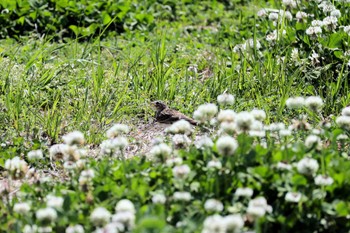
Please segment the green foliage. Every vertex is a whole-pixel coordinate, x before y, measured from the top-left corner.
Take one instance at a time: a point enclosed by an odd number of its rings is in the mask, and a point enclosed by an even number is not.
[[[51,225],[54,232],[64,232],[69,225],[83,224],[86,232],[93,232],[96,228],[90,220],[90,215],[96,207],[102,206],[112,213],[117,203],[126,198],[133,202],[137,211],[134,232],[202,232],[204,219],[214,213],[204,208],[205,201],[214,197],[226,206],[219,214],[226,215],[233,213],[246,215],[245,229],[260,232],[341,232],[349,228],[349,149],[349,139],[338,139],[350,133],[333,125],[334,117],[325,117],[330,114],[338,115],[339,111],[350,102],[348,86],[350,68],[349,34],[344,27],[349,24],[349,3],[332,2],[341,13],[335,29],[322,28],[322,34],[315,37],[306,33],[313,20],[321,20],[328,16],[315,1],[301,1],[297,8],[283,7],[279,1],[78,1],[15,1],[5,0],[0,2],[0,38],[16,37],[0,41],[0,173],[6,182],[0,184],[0,190],[3,200],[0,204],[0,231],[22,232],[25,224],[44,226],[36,217],[36,211],[47,206],[48,194],[63,197],[63,206],[57,209],[58,219]],[[96,148],[110,124],[119,121],[146,125],[154,117],[149,102],[158,99],[166,101],[172,107],[190,115],[198,105],[213,101],[224,91],[235,95],[234,111],[248,111],[254,108],[264,109],[268,115],[265,124],[277,121],[291,124],[289,128],[300,129],[285,137],[274,131],[263,138],[252,137],[245,133],[233,135],[240,146],[232,157],[221,155],[216,145],[206,151],[193,147],[176,151],[173,156],[181,157],[191,171],[184,181],[173,176],[173,165],[149,160],[142,156],[127,160],[107,157],[86,158],[84,165],[71,172],[64,169],[63,161],[51,161],[47,147],[61,141],[61,135],[76,129],[86,132],[89,148]],[[16,187],[17,181],[7,179],[9,173],[5,161],[18,155],[39,173],[20,186],[20,192],[8,193],[7,182]],[[254,190],[252,198],[263,196],[274,210],[254,222],[246,213],[250,198],[235,197],[235,190],[246,186]],[[293,111],[285,108],[288,97],[319,95],[325,101],[323,110],[317,113],[300,109]],[[295,165],[306,156],[315,159],[320,167],[314,175],[301,174]],[[258,18],[256,5],[264,7],[270,13],[283,12],[281,19],[273,22],[266,16]],[[14,211],[14,204],[26,201],[31,204],[31,211],[25,216]],[[27,152],[41,148],[47,156],[38,162],[29,161]],[[82,170],[92,169],[95,175],[90,184],[82,186],[80,178]],[[173,196],[175,191],[188,191],[193,196],[191,202],[176,201]],[[322,142],[322,147],[305,145],[304,141],[309,134],[317,134]],[[318,175],[332,178],[333,183],[329,185],[317,185],[314,178]],[[160,192],[168,199],[164,205],[154,204],[151,197]],[[301,199],[294,203],[286,200],[286,193],[302,193]],[[220,161],[223,168],[211,169],[206,166],[210,160]],[[295,15],[300,9],[309,15],[303,20],[295,20]],[[310,125],[303,116],[306,112],[314,130],[302,131]],[[289,170],[278,170],[278,166],[293,165]],[[290,11],[294,19],[287,19],[285,10]],[[47,181],[47,173],[53,176],[54,181]],[[279,34],[271,41],[272,33]],[[330,121],[333,127],[325,127]]]
[[[0,30],[0,38],[4,38],[9,37],[18,38],[23,35],[36,34],[40,36],[51,36],[57,39],[61,39],[64,37],[85,37],[105,35],[110,34],[115,35],[127,31],[138,30],[147,31],[152,30],[158,21],[190,20],[194,19],[199,20],[198,15],[199,12],[209,10],[218,13],[222,13],[224,6],[220,3],[208,1],[158,1],[154,0],[146,1],[124,0],[117,0],[90,1],[82,0],[78,1],[58,0],[38,0],[26,1],[18,0],[14,1],[10,0],[5,0],[0,2],[0,22],[2,26]],[[219,19],[220,15],[217,15],[215,20]]]
[[[85,231],[91,232],[96,229],[90,216],[94,208],[102,206],[112,213],[118,202],[123,199],[131,200],[136,209],[136,220],[133,232],[201,232],[204,219],[213,213],[203,204],[209,199],[215,198],[224,204],[225,208],[219,214],[224,216],[233,213],[247,216],[244,229],[249,230],[254,229],[259,232],[308,232],[312,231],[327,232],[341,231],[350,227],[347,217],[349,213],[349,184],[346,178],[350,175],[350,163],[347,157],[349,145],[347,141],[339,148],[339,141],[335,138],[338,134],[348,132],[333,128],[322,128],[323,132],[319,137],[330,146],[309,148],[302,142],[292,140],[299,134],[306,133],[298,130],[284,140],[271,131],[266,137],[265,146],[259,143],[259,139],[243,133],[238,136],[238,150],[231,156],[227,157],[218,153],[215,148],[198,149],[194,146],[174,152],[190,169],[190,173],[181,178],[175,175],[174,169],[177,165],[171,162],[174,155],[170,156],[166,163],[160,162],[156,158],[149,160],[142,157],[134,157],[130,159],[118,159],[105,155],[98,158],[84,158],[84,165],[71,170],[64,170],[59,178],[51,181],[41,175],[34,176],[29,182],[22,185],[20,194],[11,199],[6,199],[7,192],[3,193],[4,202],[0,202],[0,226],[3,231],[14,232],[22,229],[27,224],[36,224],[40,227],[47,225],[38,221],[37,211],[52,203],[47,202],[50,194],[63,198],[63,203],[55,208],[58,215],[56,221],[48,224],[56,232],[62,232],[69,226],[77,224],[84,226]],[[252,220],[247,212],[248,201],[257,197],[265,197],[273,211],[256,220]],[[306,154],[322,166],[312,174],[302,174],[297,164]],[[13,209],[15,204],[21,202],[30,203],[31,209],[28,213],[22,214]],[[185,191],[192,195],[191,201],[178,201],[173,196],[176,191]],[[235,195],[236,189],[246,187],[253,189],[253,197],[244,197]],[[321,185],[316,182],[316,175],[331,177],[335,181],[327,185]],[[94,171],[90,184],[82,182],[83,171]],[[302,194],[301,200],[291,201],[285,196],[290,192]],[[152,198],[156,194],[163,194],[166,199],[165,203],[155,203]],[[212,160],[221,162],[222,167],[216,168],[206,166]],[[287,165],[291,168],[282,168],[279,164]]]

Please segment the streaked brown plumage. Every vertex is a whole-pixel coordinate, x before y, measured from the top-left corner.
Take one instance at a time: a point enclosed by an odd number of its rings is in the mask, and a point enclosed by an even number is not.
[[[171,124],[179,120],[183,119],[187,121],[193,125],[197,125],[197,122],[189,117],[175,110],[168,108],[168,106],[164,103],[160,101],[154,101],[152,103],[156,109],[156,115],[155,117],[157,122],[162,123]]]

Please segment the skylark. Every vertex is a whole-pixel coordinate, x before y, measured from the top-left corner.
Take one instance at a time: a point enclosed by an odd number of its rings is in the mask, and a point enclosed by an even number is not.
[[[171,124],[179,120],[183,119],[187,121],[193,125],[197,125],[197,122],[189,117],[173,109],[171,109],[164,103],[160,101],[156,101],[152,102],[152,104],[156,109],[156,114],[155,118],[157,122],[162,123]]]

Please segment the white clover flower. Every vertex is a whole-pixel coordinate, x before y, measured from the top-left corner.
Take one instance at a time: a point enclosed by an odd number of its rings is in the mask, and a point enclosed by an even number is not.
[[[236,116],[236,113],[232,110],[220,110],[219,114],[218,114],[217,118],[220,123],[225,122],[233,122]]]
[[[318,162],[314,159],[307,157],[306,157],[302,159],[297,163],[297,169],[299,173],[306,175],[311,175],[315,173],[319,168],[319,166]]]
[[[310,96],[305,99],[305,106],[309,108],[311,110],[315,112],[319,111],[322,108],[323,104],[324,104],[322,99],[318,96]]]
[[[37,233],[52,233],[53,231],[52,232],[52,227],[48,226],[39,226],[37,230]]]
[[[14,212],[21,214],[27,214],[30,210],[31,208],[29,204],[24,202],[22,203],[16,203],[13,208]]]
[[[39,209],[36,213],[36,217],[38,221],[45,222],[52,222],[56,220],[57,218],[57,214],[56,210],[50,207],[46,207],[48,208]]]
[[[77,167],[75,162],[71,161],[68,161],[64,162],[63,166],[66,171],[74,171]]]
[[[323,1],[317,6],[321,9],[322,9],[323,13],[329,13],[337,9],[335,7],[331,2]]]
[[[236,123],[232,122],[229,122],[225,121],[220,124],[220,132],[223,132],[230,135],[234,134],[237,130],[237,126]]]
[[[291,53],[291,57],[292,61],[297,62],[299,59],[299,53],[298,48],[293,48]]]
[[[121,135],[129,133],[129,127],[127,125],[123,124],[114,124],[111,128],[107,130],[106,135],[109,139],[111,139]]]
[[[259,17],[263,17],[267,16],[267,12],[266,9],[261,9],[257,12],[257,16]]]
[[[215,214],[216,215],[209,216],[204,220],[202,233],[225,233],[226,231],[226,225],[223,217],[219,215]]]
[[[243,51],[243,45],[242,44],[238,44],[234,46],[233,51],[235,53],[239,53]]]
[[[33,226],[29,225],[25,225],[22,231],[24,233],[36,233],[38,232],[38,228],[37,225],[31,225]]]
[[[62,138],[65,144],[70,145],[80,145],[84,144],[85,140],[84,135],[82,132],[78,131],[73,131],[63,136]]]
[[[28,167],[26,162],[18,157],[17,156],[11,159],[7,159],[5,162],[4,168],[9,171],[10,174],[13,179],[19,179],[25,176],[26,172],[28,171]]]
[[[310,27],[306,29],[306,34],[311,36],[313,38],[317,38],[321,33],[322,35],[322,28],[318,26],[310,26]]]
[[[64,147],[64,150],[62,155],[56,155],[56,158],[54,159],[62,159],[68,161],[74,161],[74,162],[80,159],[81,152],[77,146],[75,145],[70,146],[66,145],[68,146]],[[58,157],[61,156],[63,157]]]
[[[118,212],[112,216],[112,222],[115,223],[120,223],[126,228],[129,230],[131,230],[135,225],[135,214],[129,211],[120,211],[122,212]]]
[[[259,41],[257,40],[252,39],[248,39],[243,45],[243,50],[254,49],[255,47],[258,51],[261,47],[261,45]]]
[[[277,40],[277,33],[278,32],[274,31],[273,32],[266,35],[266,41],[271,42],[269,43],[274,42]]]
[[[205,123],[210,121],[217,113],[218,112],[218,108],[215,104],[209,103],[208,104],[204,104],[199,106],[198,108],[194,113],[193,118],[199,122],[201,123]]]
[[[279,12],[282,17],[286,17],[284,18],[290,21],[294,18],[293,17],[290,11],[288,11],[280,10]]]
[[[249,131],[254,121],[254,117],[251,113],[243,111],[244,112],[240,112],[236,115],[236,119],[235,121],[237,126],[239,130],[244,131]]]
[[[317,175],[314,180],[316,185],[323,186],[327,186],[332,185],[334,181],[333,178],[332,178],[328,176],[321,175]]]
[[[99,231],[100,230],[99,232],[95,231],[94,233],[116,233],[125,232],[125,229],[124,224],[123,224],[119,222],[111,222],[106,225],[101,229],[102,228],[98,229]]]
[[[318,136],[314,135],[309,135],[305,140],[305,145],[307,148],[311,148],[316,145],[316,147],[319,147],[321,143],[321,139]]]
[[[324,133],[324,130],[322,129],[312,129],[311,133],[315,135],[320,135]]]
[[[311,26],[316,27],[322,27],[323,25],[323,21],[319,20],[314,20],[311,22]]]
[[[265,130],[272,131],[272,132],[279,131],[285,129],[285,124],[280,122],[278,123],[272,123],[268,126],[265,126]]]
[[[191,143],[191,141],[187,135],[179,134],[177,134],[173,136],[172,139],[173,144],[178,148],[187,148]]]
[[[67,153],[69,146],[65,144],[56,144],[52,146],[51,146],[49,150],[50,158],[56,159],[56,160],[60,159],[64,159],[63,158]]]
[[[44,159],[43,158],[43,152],[40,150],[35,150],[28,152],[27,156],[29,160],[33,161],[38,160]]]
[[[268,17],[270,21],[277,21],[279,18],[280,17],[278,13],[274,12],[271,12]]]
[[[85,168],[87,161],[84,159],[78,159],[80,160],[76,161],[76,165],[79,170],[81,170]]]
[[[88,153],[88,150],[83,148],[79,148],[78,147],[77,152],[79,155],[79,157],[83,158],[87,157]]]
[[[159,145],[153,146],[151,150],[150,151],[151,156],[157,158],[166,158],[170,156],[172,152],[172,150],[168,145],[164,143],[160,143]]]
[[[287,7],[294,8],[298,7],[297,6],[297,4],[295,0],[282,0],[282,4]]]
[[[251,128],[250,126],[250,131],[264,131],[264,127],[263,123],[257,120],[254,120],[252,123]]]
[[[254,118],[259,121],[262,121],[266,119],[266,114],[264,110],[256,109],[254,109],[250,112]]]
[[[278,162],[276,166],[277,169],[280,170],[288,170],[288,171],[292,170],[292,165],[291,165],[287,163],[282,162]]]
[[[346,26],[343,27],[344,32],[348,34],[349,36],[350,34],[350,25]]]
[[[212,148],[214,144],[211,138],[207,136],[202,136],[200,139],[195,142],[196,147],[199,149]]]
[[[288,202],[297,203],[301,200],[302,196],[302,194],[298,192],[287,192],[285,196],[285,200]]]
[[[311,55],[309,56],[309,60],[310,59],[312,64],[315,65],[319,63],[320,63],[320,62],[318,58],[319,58],[319,54],[314,51],[313,51]]]
[[[115,145],[117,149],[122,150],[128,146],[128,141],[126,137],[120,136],[118,137],[117,137],[113,139],[114,143],[114,145]]]
[[[219,153],[222,155],[226,156],[233,155],[237,148],[238,148],[238,144],[237,142],[233,137],[229,136],[222,136],[217,140],[216,145]]]
[[[286,58],[285,56],[280,57],[282,56],[277,56],[276,59],[277,61],[275,62],[279,65],[283,63],[284,63],[284,62]]]
[[[212,118],[209,123],[210,126],[215,126],[219,123],[218,122],[216,118]]]
[[[89,184],[95,176],[94,170],[90,169],[86,169],[88,170],[85,170],[80,173],[79,180],[79,185],[81,186]]]
[[[205,210],[213,212],[219,212],[223,211],[224,207],[221,201],[214,199],[210,199],[206,200],[206,201],[204,205]]]
[[[51,195],[47,195],[46,198],[46,205],[49,207],[54,207],[52,208],[58,209],[62,208],[64,200],[62,197],[55,196]]]
[[[258,218],[264,216],[266,214],[266,210],[264,208],[260,207],[252,206],[248,206],[247,210],[246,210],[248,215],[253,217],[254,218]]]
[[[241,229],[244,225],[244,221],[241,215],[239,214],[230,214],[232,215],[228,215],[223,218],[226,228],[226,232],[235,232]]]
[[[186,164],[182,164],[184,165],[178,165],[176,166],[172,169],[173,175],[175,178],[184,179],[188,176],[191,170],[189,166]]]
[[[222,94],[217,97],[217,102],[218,100],[219,105],[233,105],[235,100],[234,96],[232,94],[224,93]]]
[[[109,140],[104,140],[100,145],[101,150],[101,154],[114,154],[116,150],[116,147],[114,143],[113,139],[107,139]]]
[[[128,142],[127,138],[122,136],[118,136],[118,137],[112,139],[108,139],[103,141],[100,146],[102,155],[103,154],[113,154],[117,152],[120,152],[128,146]]]
[[[222,163],[218,160],[212,160],[208,162],[207,167],[207,168],[211,169],[209,168],[221,169],[222,167]]]
[[[306,18],[307,20],[308,14],[306,12],[298,11],[296,14],[296,18],[298,22],[301,22],[305,20]]]
[[[183,119],[182,119],[178,121],[177,121],[171,125],[171,126],[166,129],[166,132],[173,134],[179,134],[190,135],[193,131],[190,123],[187,121]]]
[[[264,9],[261,9],[255,14],[259,17],[263,17],[267,16],[267,10],[263,8]]]
[[[262,138],[266,136],[266,132],[263,130],[251,130],[247,133],[249,133],[249,136],[253,137],[257,137]]]
[[[344,116],[350,116],[350,107],[346,107],[342,109],[341,114]]]
[[[86,169],[88,170],[83,170],[80,175],[81,177],[90,178],[88,179],[93,179],[95,177],[95,173],[93,169]]]
[[[287,137],[292,135],[292,131],[289,129],[283,129],[279,131],[279,135],[282,137]]]
[[[295,109],[302,108],[305,104],[305,99],[302,97],[291,97],[286,100],[286,106],[291,109]]]
[[[340,18],[341,17],[341,13],[340,10],[336,10],[338,9],[334,10],[333,10],[330,15],[333,17]]]
[[[172,157],[174,158],[170,158],[166,160],[166,165],[170,167],[174,166],[175,165],[181,165],[183,163],[183,159],[180,157]]]
[[[98,207],[94,209],[90,216],[90,219],[93,225],[98,226],[103,226],[110,222],[111,214],[106,208],[102,207]]]
[[[190,201],[192,198],[191,194],[188,192],[174,192],[173,197],[174,200],[181,201]]]
[[[340,116],[336,118],[336,124],[338,124],[340,128],[347,129],[345,130],[350,130],[350,116]]]
[[[253,190],[250,188],[237,188],[235,192],[234,196],[239,197],[251,197],[253,194]]]
[[[323,25],[327,27],[328,30],[335,30],[337,26],[338,22],[338,18],[333,16],[327,16],[327,17],[323,19]]]
[[[248,205],[247,212],[248,215],[254,218],[258,218],[264,216],[268,211],[268,213],[272,212],[272,207],[268,205],[266,199],[263,197],[257,197],[257,198],[250,200]]]
[[[134,205],[130,200],[126,199],[121,199],[123,200],[120,200],[117,204],[115,208],[116,212],[128,212],[135,213],[136,211]]]
[[[85,232],[83,226],[82,226],[78,224],[76,225],[67,227],[65,231],[65,233],[83,233]]]
[[[152,202],[155,204],[165,204],[166,200],[166,198],[164,194],[160,193],[157,193],[153,195],[152,198]]]
[[[339,134],[336,139],[340,141],[344,140],[348,140],[350,138],[345,134]]]

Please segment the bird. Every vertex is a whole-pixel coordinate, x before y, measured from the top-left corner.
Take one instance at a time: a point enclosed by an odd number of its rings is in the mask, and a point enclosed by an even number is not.
[[[189,117],[188,117],[182,113],[173,109],[169,108],[164,102],[157,100],[158,101],[153,101],[152,104],[156,109],[156,111],[155,120],[160,123],[172,124],[173,123],[182,119],[186,120],[187,121],[191,124],[193,125],[197,125],[197,122]]]

